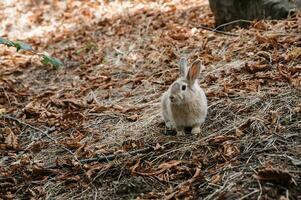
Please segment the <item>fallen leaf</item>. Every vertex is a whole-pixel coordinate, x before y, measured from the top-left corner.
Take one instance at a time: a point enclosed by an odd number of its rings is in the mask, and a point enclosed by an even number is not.
[[[257,173],[252,176],[257,179],[257,180],[273,182],[281,185],[288,186],[293,182],[293,178],[291,174],[286,170],[271,168],[266,168],[262,169],[259,169]]]
[[[232,139],[236,139],[234,138],[236,137],[232,136],[218,135],[214,137],[209,140],[209,142],[214,143],[221,143],[225,141],[231,140]]]
[[[276,111],[271,111],[271,123],[274,124],[277,122],[280,116],[280,113]]]
[[[289,52],[288,51],[288,55],[289,59],[300,59],[301,57],[301,47],[297,47],[293,49]]]
[[[236,128],[235,130],[235,134],[238,138],[242,138],[240,137],[244,135],[243,131],[238,128]]]
[[[163,146],[158,143],[156,143],[156,145],[154,149],[155,150],[164,150],[164,146]]]
[[[158,168],[158,169],[162,169],[166,170],[178,165],[184,161],[178,160],[172,160],[167,162],[166,162],[159,165]]]
[[[178,160],[173,160],[163,163],[158,166],[157,170],[156,170],[152,172],[140,172],[136,170],[140,165],[140,160],[141,162],[140,158],[136,163],[131,169],[131,173],[133,174],[137,174],[145,176],[149,176],[158,175],[169,169],[174,167],[182,163],[184,161]]]
[[[8,147],[13,149],[17,149],[19,145],[18,138],[9,127],[5,127],[4,129],[5,137],[5,143]]]
[[[301,74],[299,77],[293,78],[289,78],[290,82],[294,88],[299,88],[301,84]]]
[[[261,21],[256,22],[253,26],[255,29],[262,30],[267,30],[267,27],[265,22],[261,20]]]
[[[272,67],[268,64],[264,64],[254,63],[248,63],[246,62],[244,67],[243,70],[244,68],[247,72],[252,73],[254,73],[268,70]]]
[[[135,114],[128,117],[127,118],[128,120],[133,121],[137,121],[139,118],[139,116],[136,112]]]
[[[15,195],[10,192],[7,192],[7,194],[3,196],[6,200],[15,199]]]
[[[98,171],[104,171],[112,167],[112,164],[108,164],[104,165],[98,165],[90,167],[90,169],[85,173],[88,178],[91,179],[91,177],[95,175],[97,173],[99,174],[100,172]]]
[[[220,182],[221,180],[221,176],[218,174],[215,175],[211,178],[210,183],[215,184],[221,183]]]
[[[223,148],[223,153],[226,157],[231,158],[232,158],[238,155],[240,152],[239,148],[233,144],[229,141],[227,141],[222,144]]]

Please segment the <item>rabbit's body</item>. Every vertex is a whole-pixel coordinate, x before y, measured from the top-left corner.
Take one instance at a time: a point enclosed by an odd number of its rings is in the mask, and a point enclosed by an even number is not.
[[[192,128],[192,133],[196,134],[200,132],[200,126],[205,120],[207,113],[207,99],[205,93],[199,85],[197,81],[197,76],[200,71],[199,63],[195,63],[189,70],[187,74],[186,60],[181,59],[180,65],[181,77],[172,84],[169,88],[163,95],[161,100],[162,110],[162,114],[166,124],[167,128],[172,129],[176,129],[178,134],[184,134],[184,128]]]

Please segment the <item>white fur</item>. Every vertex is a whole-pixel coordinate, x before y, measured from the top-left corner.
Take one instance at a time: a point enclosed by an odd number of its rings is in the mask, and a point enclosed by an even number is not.
[[[205,120],[207,113],[207,99],[205,94],[203,90],[199,85],[197,80],[197,76],[199,72],[201,67],[198,61],[195,65],[187,70],[187,66],[182,65],[186,65],[182,58],[180,62],[180,67],[181,77],[176,80],[163,95],[161,99],[161,103],[162,115],[168,129],[176,129],[177,133],[183,135],[185,128],[192,128],[192,133],[196,134],[200,133],[200,126]],[[194,78],[190,78],[191,76],[187,75],[190,73],[191,68],[194,68]],[[182,91],[181,87],[186,84],[186,90]],[[183,68],[186,68],[185,73],[183,75]],[[171,96],[174,97],[172,101],[170,98]]]

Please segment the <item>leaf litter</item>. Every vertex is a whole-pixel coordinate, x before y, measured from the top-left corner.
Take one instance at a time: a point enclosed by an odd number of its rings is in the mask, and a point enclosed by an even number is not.
[[[41,64],[38,58],[30,54],[17,52],[10,48],[1,45],[0,94],[0,150],[1,154],[0,163],[0,198],[7,199],[21,198],[46,199],[152,199],[301,199],[300,186],[301,129],[300,56],[300,12],[283,21],[254,21],[248,29],[237,28],[227,35],[206,30],[201,27],[213,27],[214,21],[207,2],[190,0],[153,2],[149,1],[118,1],[114,2],[80,1],[39,1],[27,0],[22,2],[13,1],[1,3],[1,37],[24,42],[41,51],[46,51],[64,62],[65,66],[56,70]],[[200,83],[209,98],[209,114],[201,135],[181,137],[166,134],[159,108],[160,96],[177,77],[177,62],[183,54],[191,60],[201,59],[205,67],[200,76]],[[21,19],[26,19],[29,27],[24,26]]]

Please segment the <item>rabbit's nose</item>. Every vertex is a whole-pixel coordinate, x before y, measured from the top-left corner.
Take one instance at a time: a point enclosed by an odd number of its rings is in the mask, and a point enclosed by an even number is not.
[[[171,102],[173,102],[175,99],[175,97],[173,96],[171,96],[169,97]]]

